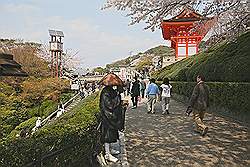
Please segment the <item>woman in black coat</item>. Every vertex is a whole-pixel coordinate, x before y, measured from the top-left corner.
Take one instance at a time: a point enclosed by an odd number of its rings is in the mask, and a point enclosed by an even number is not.
[[[122,86],[123,84],[119,77],[114,74],[108,74],[105,78],[101,80],[101,84],[105,86],[102,91],[100,97],[100,108],[102,124],[101,125],[101,142],[104,143],[105,149],[105,158],[110,161],[115,162],[119,160],[115,157],[111,155],[119,153],[119,151],[109,149],[111,143],[117,142],[119,138],[118,130],[120,130],[121,125],[121,117],[123,108],[120,93],[117,88],[118,86]]]
[[[100,100],[100,108],[102,120],[102,132],[101,141],[104,143],[111,143],[116,142],[119,137],[118,134],[118,116],[120,112],[121,114],[122,108],[121,101],[121,97],[117,91],[112,88],[114,87],[110,86],[105,86],[107,87],[104,87],[101,93]]]

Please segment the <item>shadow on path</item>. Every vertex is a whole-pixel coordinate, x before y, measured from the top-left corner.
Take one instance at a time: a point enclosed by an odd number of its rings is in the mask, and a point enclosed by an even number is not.
[[[175,166],[229,166],[250,166],[250,156],[249,127],[246,127],[235,122],[232,122],[221,117],[215,117],[210,114],[206,114],[204,122],[209,128],[207,136],[203,137],[193,131],[193,122],[192,117],[185,116],[184,113],[186,106],[174,100],[171,100],[170,105],[170,115],[161,115],[161,109],[159,103],[156,106],[156,114],[147,114],[146,106],[144,103],[136,109],[128,109],[126,117],[126,130],[125,134],[126,140],[126,145],[129,163],[131,167],[144,167]]]

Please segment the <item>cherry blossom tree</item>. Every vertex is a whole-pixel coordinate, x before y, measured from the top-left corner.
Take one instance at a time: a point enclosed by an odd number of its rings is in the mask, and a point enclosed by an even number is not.
[[[119,11],[123,11],[127,12],[127,17],[130,17],[131,20],[130,25],[133,25],[140,22],[145,22],[147,26],[144,28],[153,30],[160,28],[160,24],[163,19],[167,19],[172,17],[178,14],[185,6],[192,7],[194,10],[203,15],[217,18],[216,24],[213,28],[214,32],[211,34],[218,40],[224,38],[229,38],[234,37],[243,32],[249,29],[249,20],[250,14],[249,10],[250,6],[249,0],[107,0],[102,9],[114,8]]]

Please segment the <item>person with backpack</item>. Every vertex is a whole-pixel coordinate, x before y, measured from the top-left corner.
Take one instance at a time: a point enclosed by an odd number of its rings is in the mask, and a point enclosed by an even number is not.
[[[162,100],[162,114],[164,115],[165,113],[169,114],[169,106],[171,94],[171,90],[172,86],[170,85],[169,80],[168,78],[164,78],[162,85],[160,86],[162,90],[161,94]]]

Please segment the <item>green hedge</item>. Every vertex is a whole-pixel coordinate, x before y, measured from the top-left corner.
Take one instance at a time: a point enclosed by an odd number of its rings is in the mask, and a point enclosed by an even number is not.
[[[5,140],[0,143],[0,166],[16,167],[23,166],[29,163],[42,157],[46,158],[43,161],[43,166],[69,166],[73,164],[82,163],[89,160],[89,156],[90,156],[94,149],[93,145],[95,144],[97,134],[96,130],[97,122],[96,114],[99,113],[99,97],[95,97],[95,95],[92,95],[84,100],[81,105],[73,109],[73,111],[66,113],[58,119],[52,123],[47,125],[40,129],[34,134],[26,138],[17,138],[14,136],[10,136]],[[53,156],[47,158],[43,156],[53,153],[53,152],[59,151],[59,153]]]
[[[167,76],[170,80],[177,81],[195,81],[196,76],[199,74],[205,75],[206,81],[217,82],[250,82],[250,61],[249,57],[250,53],[250,31],[241,35],[237,40],[227,43],[225,42],[218,45],[210,48],[209,50],[190,57],[188,59],[184,59],[178,62],[164,68],[159,71],[155,72],[151,75],[158,80],[162,80]]]
[[[212,107],[216,107],[223,108],[227,110],[228,110],[229,114],[234,117],[239,117],[239,119],[245,121],[249,122],[250,114],[250,83],[243,83],[223,82],[207,82],[207,83],[210,88],[210,104]],[[172,82],[173,89],[173,93],[174,93],[186,96],[186,97],[190,97],[193,89],[196,84],[197,83],[191,82]],[[216,112],[218,111],[213,111]]]

